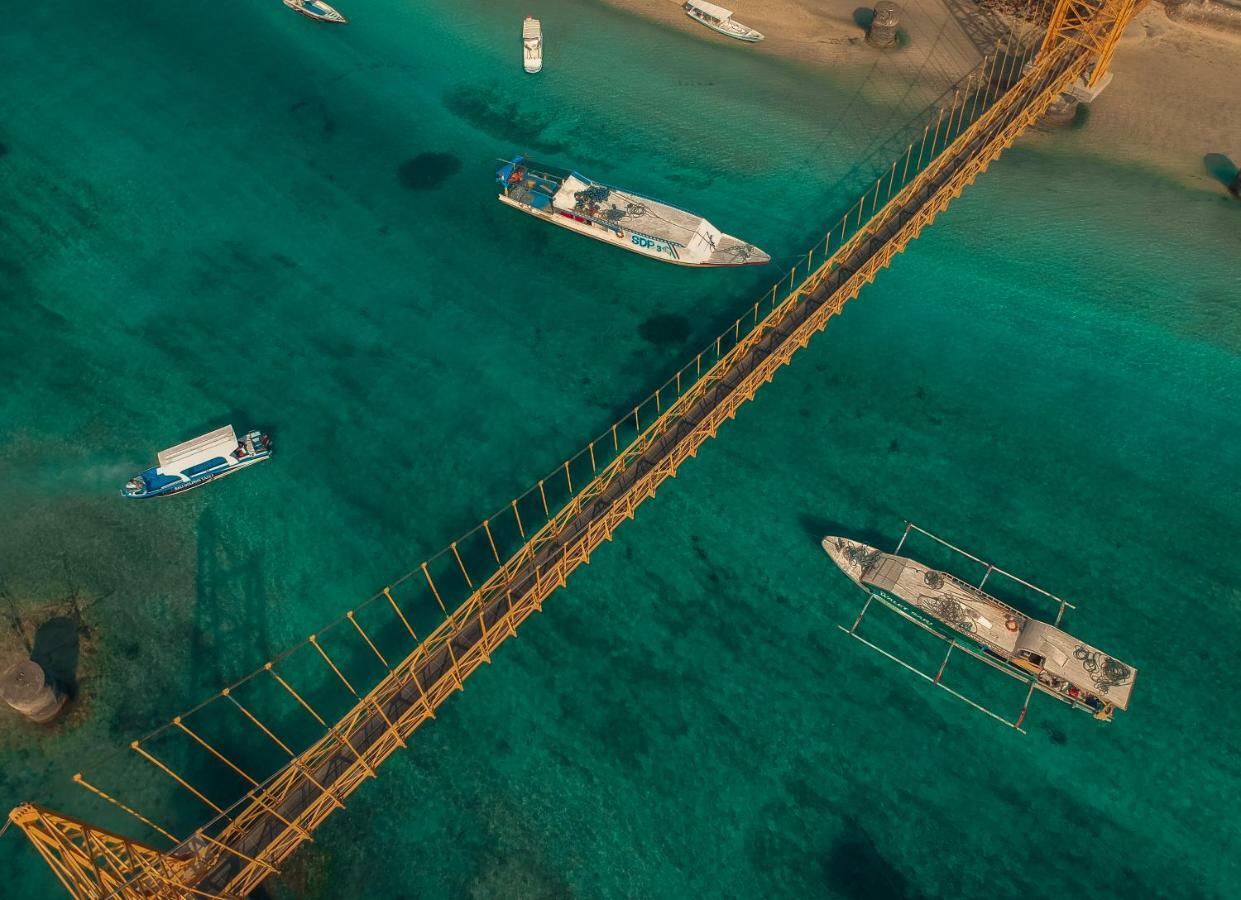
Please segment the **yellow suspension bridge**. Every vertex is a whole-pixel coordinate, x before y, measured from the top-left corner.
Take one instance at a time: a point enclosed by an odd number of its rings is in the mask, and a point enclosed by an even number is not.
[[[399,748],[530,615],[669,477],[857,294],[1071,85],[1094,86],[1105,72],[1121,34],[1144,0],[1056,0],[1045,35],[1033,58],[996,48],[838,223],[805,256],[802,282],[796,270],[655,393],[526,493],[409,574],[242,680],[128,746],[129,752],[213,817],[180,838],[127,802],[115,788],[78,773],[73,779],[116,818],[125,818],[146,837],[134,839],[26,802],[9,813],[72,895],[81,898],[245,897],[270,875]],[[235,780],[241,796],[225,808],[210,796],[204,783],[219,785],[219,772]],[[444,616],[423,639],[417,610],[431,607]],[[208,764],[218,776],[193,784],[186,773],[204,773]],[[311,738],[295,739],[294,712]],[[279,762],[258,769],[274,752]],[[334,701],[319,680],[331,683]]]

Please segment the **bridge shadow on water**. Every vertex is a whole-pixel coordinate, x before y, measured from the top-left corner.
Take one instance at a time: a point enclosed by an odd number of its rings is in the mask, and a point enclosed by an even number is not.
[[[215,512],[204,508],[197,525],[196,597],[192,615],[190,689],[195,690],[225,684],[269,658],[272,654],[260,555],[234,546]],[[234,665],[225,667],[221,660],[234,659]],[[243,609],[230,608],[239,602]]]

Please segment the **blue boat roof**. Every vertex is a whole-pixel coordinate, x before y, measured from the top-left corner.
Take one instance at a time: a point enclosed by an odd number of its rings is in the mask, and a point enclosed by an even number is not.
[[[526,157],[523,155],[518,155],[511,161],[502,166],[497,172],[497,183],[503,184],[507,184],[514,171],[526,162]]]
[[[146,492],[151,493],[156,492],[172,484],[178,483],[181,480],[175,475],[167,475],[159,472],[157,468],[151,468],[141,473],[141,477],[146,486]]]
[[[227,460],[222,457],[215,457],[184,469],[181,474],[188,478],[193,478],[196,476],[228,465]]]

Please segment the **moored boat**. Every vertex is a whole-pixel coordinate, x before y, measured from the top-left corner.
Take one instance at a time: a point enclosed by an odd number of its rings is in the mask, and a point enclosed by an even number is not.
[[[497,181],[502,187],[498,200],[533,216],[615,246],[667,262],[687,266],[732,266],[765,264],[771,260],[768,254],[748,242],[723,233],[701,216],[643,196],[594,181],[574,172],[554,172],[541,165],[536,168],[523,156],[519,156],[498,170]]]
[[[337,24],[348,24],[346,17],[330,5],[322,0],[283,0],[284,5],[308,17],[319,21]]]
[[[723,35],[747,42],[757,42],[763,40],[764,36],[754,28],[747,26],[732,19],[732,11],[703,0],[686,0],[682,8],[690,18]]]
[[[848,538],[829,536],[822,539],[822,547],[835,564],[869,596],[950,644],[949,654],[955,647],[1005,670],[1036,689],[1074,707],[1090,711],[1096,719],[1110,721],[1115,710],[1127,710],[1137,670],[1058,628],[1066,604],[1063,600],[1054,625],[1035,619],[974,585],[908,557],[899,556]],[[985,577],[997,573],[1050,598],[1047,593],[988,564]],[[907,663],[897,660],[940,686],[948,656],[933,679]],[[854,637],[866,608],[849,631]],[[1026,712],[1024,707],[1014,726],[1019,729]],[[940,540],[963,557],[969,555]]]
[[[193,488],[270,458],[272,448],[270,436],[258,431],[250,431],[239,441],[233,428],[229,425],[160,452],[157,456],[157,465],[144,471],[128,481],[122,491],[124,497],[138,499],[169,495]]]
[[[525,71],[532,74],[541,71],[543,43],[540,20],[527,16],[523,23],[523,63]]]

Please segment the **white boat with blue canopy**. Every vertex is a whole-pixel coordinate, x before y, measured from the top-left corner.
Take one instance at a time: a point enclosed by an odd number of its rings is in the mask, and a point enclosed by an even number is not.
[[[157,466],[148,469],[128,481],[122,491],[124,497],[138,499],[175,494],[228,475],[269,458],[272,450],[270,437],[259,431],[250,431],[239,441],[232,426],[229,425],[160,452],[157,456]]]
[[[684,266],[726,266],[759,265],[770,262],[770,256],[752,244],[720,231],[701,216],[633,192],[597,182],[576,172],[556,171],[544,165],[531,163],[525,156],[518,156],[497,171],[497,182],[503,187],[498,200],[532,216],[641,255]]]

